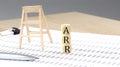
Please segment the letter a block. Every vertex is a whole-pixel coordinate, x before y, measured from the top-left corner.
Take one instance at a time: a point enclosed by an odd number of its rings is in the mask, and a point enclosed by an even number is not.
[[[70,37],[71,28],[70,24],[62,24],[61,26],[62,38],[62,52],[65,53],[70,53],[71,51],[71,35]]]

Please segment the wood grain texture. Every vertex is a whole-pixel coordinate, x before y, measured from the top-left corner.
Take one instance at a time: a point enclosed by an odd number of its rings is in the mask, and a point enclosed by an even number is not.
[[[71,24],[72,30],[70,31],[74,32],[72,31],[77,32],[81,32],[92,33],[105,34],[116,35],[120,35],[120,30],[119,32],[120,26],[120,21],[106,18],[102,17],[95,16],[91,15],[78,12],[69,12],[67,13],[63,13],[48,15],[46,17],[48,22],[48,26],[49,24],[50,29],[60,30],[61,23],[62,24]],[[10,20],[4,20],[0,21],[0,30],[2,31],[10,28],[14,26],[15,27],[19,27],[20,25],[20,19],[12,19]],[[35,27],[37,27],[36,25]]]

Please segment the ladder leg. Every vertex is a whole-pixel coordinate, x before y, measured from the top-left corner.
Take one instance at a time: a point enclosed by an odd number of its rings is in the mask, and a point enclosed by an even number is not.
[[[39,23],[40,29],[40,36],[41,34],[40,38],[41,42],[42,52],[44,50],[44,46],[43,35],[43,25],[42,14],[42,10],[40,8],[39,12],[39,16],[40,24]]]
[[[20,36],[19,44],[19,48],[21,48],[22,44],[22,40],[23,30],[23,25],[21,24]]]
[[[44,50],[44,46],[43,37],[43,33],[41,33],[41,42],[42,52]]]
[[[42,23],[41,21],[40,28],[40,35],[41,35],[40,37],[42,50],[43,52],[44,48],[43,36],[42,24]]]
[[[51,35],[49,29],[45,16],[43,10],[42,11],[42,17],[45,24],[46,25],[47,33],[49,37],[51,43],[53,43]]]
[[[29,44],[30,42],[30,34],[29,29],[29,25],[26,25],[27,32],[28,40]]]
[[[24,19],[25,14],[23,9],[22,11],[22,15],[20,29],[21,27],[20,32],[20,37],[19,44],[19,48],[21,48],[22,44],[23,32],[23,28],[24,26],[23,21],[25,18]]]
[[[48,29],[47,33],[48,31],[48,35],[51,43],[53,43],[52,38]]]

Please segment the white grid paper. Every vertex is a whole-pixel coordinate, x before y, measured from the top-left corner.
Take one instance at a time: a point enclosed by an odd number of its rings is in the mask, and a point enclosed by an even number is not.
[[[0,36],[0,52],[4,52],[11,53],[27,55],[36,57],[40,58],[33,61],[27,61],[30,62],[36,62],[38,64],[46,64],[57,65],[63,67],[120,67],[120,36],[108,35],[93,34],[89,33],[82,33],[72,32],[71,34],[72,48],[72,52],[69,54],[63,54],[62,51],[61,36],[61,32],[59,31],[52,30],[50,31],[53,39],[53,43],[51,44],[49,41],[49,37],[48,39],[47,35],[44,35],[44,51],[41,50],[40,42],[39,37],[37,38],[35,37],[34,39],[32,36],[31,41],[31,43],[29,43],[27,42],[27,38],[23,38],[22,49],[19,49],[19,35],[16,35]]]

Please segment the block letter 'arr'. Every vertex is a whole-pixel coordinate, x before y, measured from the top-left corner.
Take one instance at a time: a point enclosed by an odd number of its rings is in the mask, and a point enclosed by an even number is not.
[[[62,51],[65,53],[70,53],[71,51],[71,37],[70,36],[71,28],[70,24],[64,24],[62,25],[61,26],[62,38]]]

